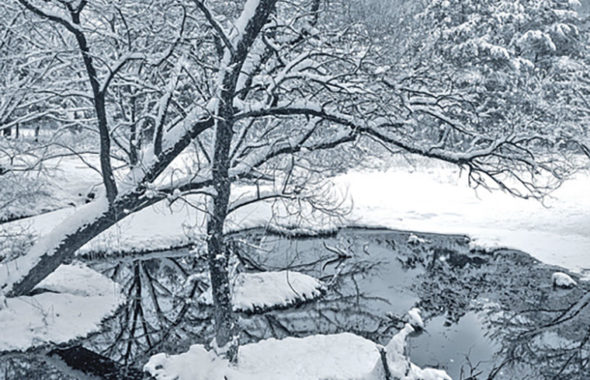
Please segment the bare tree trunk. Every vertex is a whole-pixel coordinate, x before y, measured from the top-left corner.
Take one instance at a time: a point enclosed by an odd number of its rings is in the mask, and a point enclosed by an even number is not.
[[[109,204],[108,209],[94,220],[76,230],[68,231],[67,235],[59,238],[59,244],[41,256],[41,260],[25,276],[12,286],[11,290],[7,292],[9,297],[28,294],[37,284],[61,265],[73,259],[76,251],[93,238],[127,216],[156,203],[163,199],[160,197],[148,198],[144,196],[146,183],[150,183],[166,169],[172,160],[180,154],[199,134],[208,129],[214,124],[212,118],[196,122],[189,131],[161,156],[155,164],[147,169],[144,180],[136,185],[136,189],[116,198],[114,203]],[[211,185],[211,181],[205,181],[197,185],[193,184],[194,189],[204,188]],[[63,222],[67,224],[68,220]]]
[[[264,0],[259,3],[253,17],[249,20],[242,38],[235,46],[235,50],[231,51],[230,42],[226,41],[226,51],[222,61],[228,58],[227,71],[221,75],[219,98],[216,113],[216,126],[214,151],[212,165],[212,184],[214,192],[210,213],[207,224],[208,240],[208,262],[211,280],[212,292],[215,310],[214,315],[216,332],[215,343],[220,353],[232,362],[236,362],[239,344],[239,332],[231,298],[231,291],[228,270],[228,256],[223,231],[224,224],[227,217],[229,200],[231,192],[231,182],[229,177],[230,157],[230,149],[233,136],[234,111],[233,102],[236,92],[236,86],[241,69],[247,57],[249,50],[269,16],[277,0]]]
[[[138,137],[138,133],[137,106],[137,93],[129,87],[125,90],[131,93],[130,100],[131,105],[131,109],[130,122],[131,122],[130,133],[131,138],[130,138],[128,147],[129,151],[129,156],[130,164],[134,166],[138,163],[139,157],[140,141]]]
[[[208,262],[210,273],[212,293],[215,309],[214,315],[216,331],[215,343],[220,353],[233,362],[237,361],[238,339],[238,330],[233,308],[228,270],[228,260],[227,249],[224,238],[223,227],[227,216],[229,199],[231,191],[231,184],[228,173],[229,167],[229,150],[233,134],[231,122],[227,120],[231,115],[231,111],[222,105],[220,114],[223,116],[217,121],[215,149],[212,167],[212,177],[215,194],[212,201],[212,206],[207,224],[208,240],[207,244],[208,252]]]
[[[127,196],[117,199],[104,213],[94,220],[65,236],[53,250],[42,255],[37,265],[24,276],[21,280],[14,284],[7,295],[10,297],[20,296],[29,294],[37,284],[54,271],[62,264],[70,261],[74,258],[76,251],[99,234],[115,224],[130,214],[127,210],[131,210],[138,211],[154,203],[156,199],[147,201],[133,193]]]

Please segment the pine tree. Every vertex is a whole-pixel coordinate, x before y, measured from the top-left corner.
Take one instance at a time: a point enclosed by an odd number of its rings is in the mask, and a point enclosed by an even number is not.
[[[528,0],[434,0],[419,17],[423,26],[428,25],[430,32],[419,41],[420,59],[427,65],[430,76],[446,79],[445,85],[452,85],[456,92],[462,93],[472,106],[472,111],[457,116],[468,122],[478,124],[482,130],[494,125],[508,132],[525,129],[531,132],[531,139],[539,139],[539,143],[557,146],[569,145],[581,136],[586,135],[587,129],[581,125],[581,117],[587,108],[583,104],[588,93],[588,75],[584,69],[587,39],[580,27],[581,21],[577,12],[577,1],[555,0],[532,1]]]

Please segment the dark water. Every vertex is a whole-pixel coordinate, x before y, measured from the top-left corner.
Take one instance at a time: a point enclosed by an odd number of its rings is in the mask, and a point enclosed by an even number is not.
[[[409,239],[411,232],[347,228],[328,235],[311,237],[287,236],[256,229],[230,237],[232,251],[241,257],[238,270],[249,271],[289,269],[307,273],[325,282],[328,291],[321,299],[284,310],[277,310],[261,315],[241,315],[242,343],[271,337],[302,336],[343,332],[352,332],[384,345],[403,326],[406,312],[413,307],[420,308],[426,324],[425,331],[409,340],[408,354],[416,365],[443,368],[455,379],[559,379],[590,380],[590,284],[578,281],[579,286],[572,289],[553,289],[551,282],[552,273],[560,269],[542,264],[524,253],[511,250],[499,250],[495,252],[470,251],[467,237],[416,233],[423,240]],[[95,263],[95,268],[119,281],[128,295],[128,304],[105,323],[105,329],[84,342],[85,346],[124,365],[139,367],[156,352],[184,353],[190,344],[210,342],[212,337],[211,310],[193,301],[208,287],[206,279],[187,283],[186,278],[192,273],[206,273],[206,263],[190,248],[123,259],[118,263],[113,258]],[[9,365],[11,371],[27,375],[7,378],[37,378],[37,373],[45,373],[47,378],[70,379],[49,366],[25,358]]]
[[[410,340],[409,355],[417,365],[443,368],[455,379],[590,379],[589,361],[590,355],[590,307],[584,304],[584,295],[590,291],[587,283],[570,290],[553,289],[550,278],[556,269],[540,263],[522,252],[503,250],[492,253],[470,251],[465,236],[418,235],[426,240],[417,244],[408,242],[409,233],[383,230],[344,229],[334,236],[302,239],[295,239],[252,232],[247,239],[255,246],[246,252],[260,266],[268,270],[286,267],[305,272],[330,282],[334,273],[340,273],[324,299],[296,310],[274,312],[271,318],[253,317],[244,321],[245,327],[261,333],[255,339],[265,337],[351,331],[384,344],[403,323],[404,314],[412,307],[419,306],[426,321],[426,331]],[[581,310],[571,318],[558,318],[577,302]]]
[[[551,282],[551,274],[559,269],[542,264],[524,253],[511,250],[499,250],[495,252],[470,251],[467,237],[416,233],[420,239],[409,239],[411,232],[349,228],[321,236],[286,236],[259,229],[230,236],[231,251],[241,258],[234,263],[240,271],[280,270],[287,269],[306,273],[322,280],[328,287],[322,299],[285,310],[277,310],[261,315],[241,315],[242,342],[246,343],[266,338],[352,332],[384,345],[403,325],[407,311],[413,307],[420,308],[426,324],[425,332],[411,338],[407,351],[416,365],[443,368],[455,379],[590,379],[590,284],[581,282],[573,289],[553,289]],[[140,366],[153,354],[159,352],[179,353],[187,350],[190,344],[210,342],[212,337],[211,310],[193,301],[208,287],[206,279],[187,286],[185,279],[191,273],[206,272],[206,263],[195,255],[195,250],[187,249],[161,253],[115,264],[98,264],[99,268],[125,286],[125,292],[130,295],[127,307],[111,320],[108,328],[89,342],[93,349],[121,363]]]

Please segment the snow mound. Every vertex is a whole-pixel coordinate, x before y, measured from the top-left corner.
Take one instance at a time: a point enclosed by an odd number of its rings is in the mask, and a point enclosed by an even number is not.
[[[411,308],[413,309],[409,310],[407,314],[408,314],[409,320],[410,325],[416,329],[424,329],[424,323],[422,319],[420,314],[420,310],[417,308]]]
[[[557,287],[564,288],[571,288],[576,286],[577,284],[575,280],[574,280],[568,275],[562,272],[556,272],[552,274],[552,284]]]
[[[379,346],[368,340],[350,333],[343,333],[332,335],[316,335],[303,338],[269,339],[240,347],[237,366],[231,366],[227,361],[220,359],[200,345],[192,345],[188,352],[177,355],[158,354],[151,357],[143,369],[159,380],[221,380],[225,378],[236,380],[317,380],[321,379],[342,380],[380,380],[385,379],[379,371],[383,367]],[[413,330],[409,324],[392,339],[394,343],[387,346],[388,363],[392,376],[405,380],[450,380],[444,371],[432,369],[422,369],[412,364],[403,354],[406,336]],[[392,355],[388,354],[391,345]]]
[[[418,245],[425,244],[429,242],[427,239],[421,238],[416,235],[412,233],[411,233],[408,238],[407,241],[408,244],[414,245]]]
[[[275,308],[288,307],[303,302],[312,300],[322,295],[323,291],[323,284],[318,280],[303,273],[287,271],[280,271],[278,272],[242,273],[237,275],[233,283],[232,290],[232,299],[235,311],[242,312],[253,312]],[[209,290],[200,297],[199,301],[203,303],[213,305],[211,290]]]
[[[0,336],[0,351],[23,351],[27,349],[49,343],[65,343],[74,339],[86,336],[90,333],[99,330],[102,320],[113,313],[124,300],[120,292],[120,288],[116,283],[85,266],[78,264],[61,266],[37,286],[37,290],[46,290],[47,292],[30,296],[24,296],[12,298],[6,298],[0,308],[0,322],[3,332]]]
[[[478,252],[491,253],[497,250],[504,248],[504,247],[500,245],[498,241],[490,241],[482,240],[475,238],[469,240],[468,247],[471,252]]]
[[[144,371],[149,373],[158,380],[180,380],[184,379],[197,380],[223,379],[228,370],[228,362],[221,359],[214,353],[205,349],[203,345],[192,345],[187,352],[176,355],[170,355],[162,353],[152,356],[148,362],[144,367]]]

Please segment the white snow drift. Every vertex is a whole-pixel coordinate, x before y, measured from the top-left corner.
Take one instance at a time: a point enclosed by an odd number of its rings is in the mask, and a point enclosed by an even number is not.
[[[36,295],[11,298],[6,298],[4,304],[0,306],[0,325],[2,329],[0,336],[0,351],[21,351],[50,342],[58,344],[67,342],[99,330],[102,320],[114,312],[124,299],[120,293],[120,287],[108,278],[80,264],[73,265],[63,265],[38,285],[37,289],[47,291]]]

